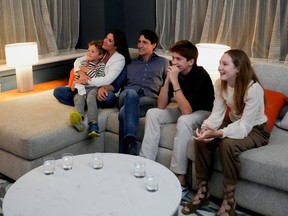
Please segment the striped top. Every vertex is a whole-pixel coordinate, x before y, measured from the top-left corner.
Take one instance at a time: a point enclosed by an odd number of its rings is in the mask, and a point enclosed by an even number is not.
[[[104,77],[105,75],[105,63],[102,61],[100,61],[97,63],[91,61],[83,60],[81,63],[81,65],[89,68],[90,70],[85,74],[91,78],[100,77]],[[76,76],[76,79],[79,79],[79,76]]]

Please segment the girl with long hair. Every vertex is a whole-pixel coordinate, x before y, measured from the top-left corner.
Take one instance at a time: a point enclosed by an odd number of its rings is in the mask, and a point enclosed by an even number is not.
[[[182,213],[186,215],[194,213],[199,207],[209,203],[209,195],[208,183],[213,167],[213,156],[215,149],[219,150],[220,161],[224,178],[223,182],[224,186],[224,198],[217,215],[234,215],[236,206],[235,193],[235,187],[239,177],[241,164],[239,158],[240,153],[249,149],[267,145],[270,134],[266,124],[267,118],[264,113],[265,104],[264,95],[264,91],[252,66],[249,58],[246,53],[241,50],[235,49],[231,49],[224,53],[220,61],[218,69],[221,77],[215,82],[215,98],[212,113],[203,123],[201,128],[197,129],[194,136],[196,177],[198,181],[198,187],[196,195],[182,209]],[[229,112],[229,117],[225,118],[227,112]]]

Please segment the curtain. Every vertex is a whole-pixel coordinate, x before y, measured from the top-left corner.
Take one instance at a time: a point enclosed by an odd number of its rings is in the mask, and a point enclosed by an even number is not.
[[[228,45],[232,48],[242,49],[252,58],[260,60],[271,61],[284,61],[288,64],[288,0],[192,0],[156,0],[156,32],[159,36],[159,48],[165,51],[178,40],[186,39],[194,43],[219,43]]]
[[[80,11],[80,0],[0,0],[0,59],[5,59],[5,44],[36,41],[38,45],[38,50],[40,57],[59,54],[59,50],[67,50],[74,49],[78,41],[79,33]]]

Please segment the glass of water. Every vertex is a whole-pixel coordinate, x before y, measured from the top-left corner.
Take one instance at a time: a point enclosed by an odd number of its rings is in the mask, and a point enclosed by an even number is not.
[[[92,167],[95,169],[102,169],[103,167],[103,153],[98,153],[100,152],[92,154]]]
[[[146,178],[146,187],[147,191],[151,192],[155,192],[158,191],[159,185],[159,175],[154,173],[150,173],[152,174],[148,174]]]
[[[48,157],[44,159],[44,166],[43,164],[44,170],[44,174],[49,175],[54,174],[55,170],[55,158],[53,157]]]
[[[62,159],[63,169],[66,170],[71,170],[73,166],[73,154],[71,153],[66,153],[62,155]]]
[[[137,178],[143,178],[145,177],[146,169],[146,162],[141,160],[138,160],[134,162],[134,176]]]

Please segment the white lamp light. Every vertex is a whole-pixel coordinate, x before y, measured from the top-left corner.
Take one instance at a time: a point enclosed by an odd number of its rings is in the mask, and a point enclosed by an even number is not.
[[[7,66],[16,68],[16,75],[17,87],[19,92],[25,92],[31,90],[33,90],[33,79],[32,64],[38,63],[38,52],[37,43],[35,42],[29,42],[25,43],[18,43],[5,45],[6,62]]]
[[[197,65],[202,66],[203,66],[210,75],[211,79],[214,84],[215,80],[219,78],[218,65],[219,67],[219,61],[224,53],[226,51],[230,49],[230,47],[226,45],[221,44],[205,43],[197,43],[196,46],[198,50],[199,55],[198,53]]]

